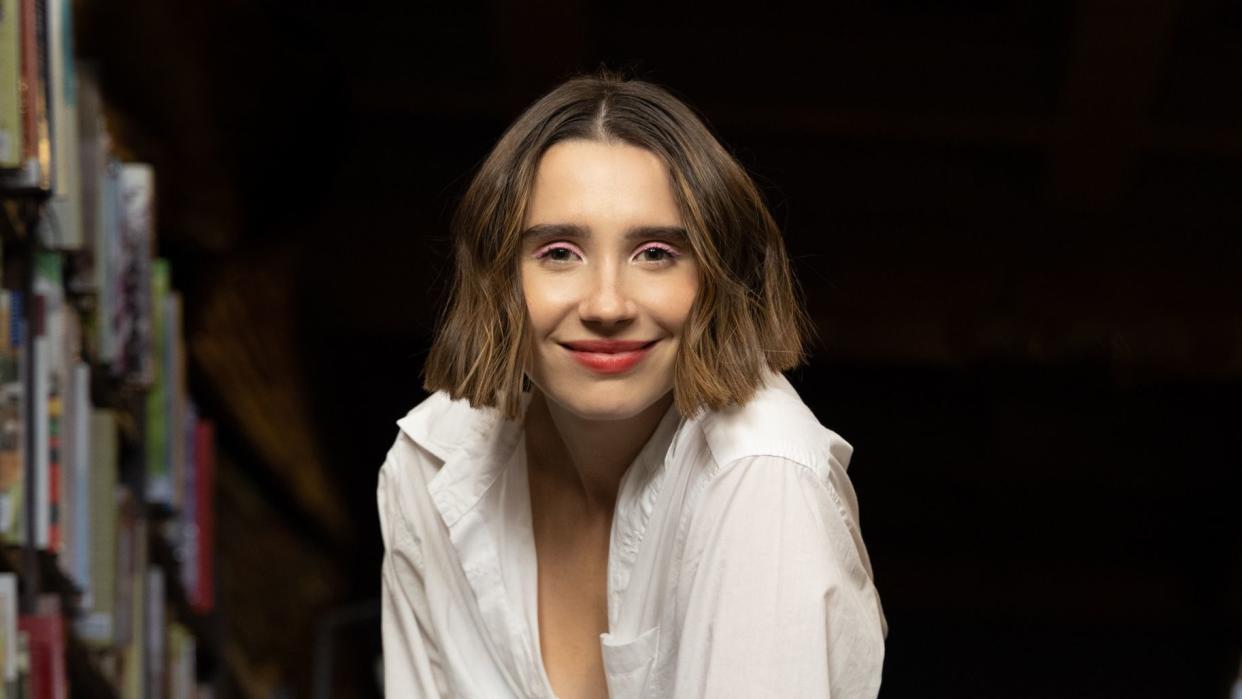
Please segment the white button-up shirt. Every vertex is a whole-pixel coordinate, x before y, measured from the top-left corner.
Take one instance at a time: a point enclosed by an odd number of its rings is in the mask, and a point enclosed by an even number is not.
[[[770,374],[764,387],[744,406],[685,419],[672,406],[621,480],[612,525],[607,579],[608,631],[599,637],[607,684],[611,697],[875,697],[880,685],[887,626],[860,531],[857,502],[846,471],[852,447],[820,424],[782,375]],[[380,471],[377,498],[385,551],[382,567],[382,627],[385,687],[388,697],[554,697],[542,663],[538,627],[537,577],[522,423],[436,393],[398,420],[400,431]]]

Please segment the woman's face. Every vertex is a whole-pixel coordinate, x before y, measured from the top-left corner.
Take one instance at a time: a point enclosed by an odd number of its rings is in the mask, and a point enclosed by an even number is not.
[[[583,419],[617,420],[635,416],[668,394],[673,385],[673,366],[682,331],[698,289],[698,274],[664,163],[653,152],[627,144],[570,139],[550,147],[540,160],[525,223],[521,251],[520,276],[531,323],[532,365],[528,370],[531,380],[551,401]]]

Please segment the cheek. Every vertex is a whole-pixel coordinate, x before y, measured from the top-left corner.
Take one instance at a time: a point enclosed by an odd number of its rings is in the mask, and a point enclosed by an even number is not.
[[[645,306],[650,309],[659,323],[668,329],[679,329],[687,319],[698,292],[697,273],[685,273],[663,280],[665,283],[648,285],[644,288]]]
[[[553,329],[564,315],[567,308],[572,308],[574,301],[574,292],[566,280],[557,278],[553,275],[529,274],[523,273],[522,278],[522,289],[527,311],[535,334],[543,334]]]

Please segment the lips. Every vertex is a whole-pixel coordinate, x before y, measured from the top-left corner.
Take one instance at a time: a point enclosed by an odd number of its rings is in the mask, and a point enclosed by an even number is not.
[[[561,343],[572,351],[610,354],[614,353],[629,352],[642,349],[654,344],[655,341],[602,340],[601,340],[586,340]]]
[[[577,362],[596,373],[605,374],[623,373],[638,364],[658,341],[600,340],[582,340],[560,343]]]

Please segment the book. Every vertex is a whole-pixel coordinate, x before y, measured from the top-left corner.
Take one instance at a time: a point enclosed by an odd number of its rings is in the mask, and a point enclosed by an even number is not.
[[[115,640],[114,617],[116,606],[118,571],[118,507],[122,506],[117,494],[119,441],[116,414],[111,410],[95,408],[91,410],[89,431],[91,468],[90,475],[90,572],[83,587],[82,616],[77,623],[76,630],[85,642],[97,646],[109,645]]]
[[[208,420],[200,420],[195,427],[195,435],[193,461],[195,465],[194,487],[195,499],[195,530],[197,539],[195,573],[195,580],[190,592],[192,607],[199,613],[208,613],[214,607],[214,545],[215,523],[214,511],[215,463],[215,424]]]
[[[44,190],[51,188],[51,131],[48,88],[50,81],[47,48],[47,0],[23,0],[23,28],[21,40],[23,48],[24,108],[27,116],[24,125],[24,134],[27,141],[27,157],[23,185]]]
[[[138,528],[140,505],[129,489],[118,485],[117,491],[116,574],[114,578],[116,586],[114,606],[114,632],[112,642],[122,647],[129,644],[134,636],[142,632],[133,626],[135,600],[133,587],[130,583],[139,573],[140,556],[145,556],[145,540],[140,547]]]
[[[105,180],[108,163],[108,151],[110,144],[103,112],[103,101],[93,64],[79,61],[75,70],[77,79],[78,154],[79,210],[82,242],[75,274],[66,281],[71,292],[78,294],[98,294],[100,273],[98,267],[99,241],[105,225]],[[94,335],[89,333],[84,336],[84,344],[93,347]],[[99,310],[97,299],[91,314],[94,318]]]
[[[0,94],[0,110],[7,114],[6,123],[16,110],[18,122],[6,131],[7,149],[10,156],[0,170],[0,186],[16,189],[48,189],[50,185],[50,128],[48,111],[47,34],[46,6],[44,0],[1,0],[5,14],[4,34],[15,39],[15,45],[10,45],[6,39],[2,42],[5,50],[0,63],[0,69],[10,77],[16,73],[16,104],[10,101],[13,93],[7,90]]]
[[[25,441],[26,437],[25,396],[24,304],[20,292],[0,290],[0,332],[3,336],[0,346],[0,536],[7,544],[20,545],[25,541]]]
[[[33,395],[31,399],[34,423],[26,426],[31,437],[28,443],[33,453],[34,468],[32,488],[34,493],[33,531],[28,534],[30,543],[39,548],[48,549],[50,541],[50,510],[46,504],[50,502],[51,476],[50,452],[51,430],[49,398],[51,391],[50,383],[51,375],[46,369],[50,364],[49,339],[44,329],[46,296],[36,292],[32,301],[34,305],[34,323],[30,330],[32,347],[31,358],[34,369],[30,371],[33,377]]]
[[[122,592],[123,610],[118,603],[117,617],[125,617],[125,638],[117,640],[121,650],[121,675],[119,684],[120,696],[124,699],[144,699],[147,680],[146,658],[147,654],[148,571],[150,567],[148,552],[148,528],[146,519],[139,515],[140,507],[137,499],[129,497],[119,538],[124,540],[129,554],[124,562],[124,567],[119,569],[118,585]]]
[[[157,566],[150,566],[147,571],[147,581],[145,595],[146,615],[145,663],[146,673],[144,680],[148,691],[147,696],[155,698],[166,698],[166,681],[167,657],[166,653],[167,641],[166,601],[164,570]]]
[[[145,498],[147,502],[171,506],[173,489],[169,427],[171,415],[168,322],[167,306],[172,273],[166,259],[156,259],[151,262],[152,317],[152,363],[150,371],[151,382],[146,397],[145,423],[146,487]]]
[[[16,573],[4,572],[0,574],[0,676],[3,680],[6,693],[13,688],[18,678],[18,649],[17,645],[18,619],[18,582]]]
[[[121,235],[124,211],[121,200],[121,165],[116,159],[105,156],[99,183],[100,191],[98,232],[94,241],[93,272],[96,295],[94,333],[95,357],[100,364],[115,367],[118,353],[116,333],[121,285],[120,275],[124,256]],[[116,376],[120,371],[112,371]]]
[[[29,635],[31,689],[36,699],[68,699],[68,685],[65,661],[65,640],[64,621],[59,608],[59,596],[49,594],[39,596],[39,608],[36,613],[19,616],[19,628]]]
[[[196,641],[191,632],[184,625],[173,622],[168,629],[169,652],[168,695],[169,699],[195,699],[196,679]]]
[[[97,520],[92,493],[91,437],[90,432],[93,417],[90,392],[90,366],[75,353],[71,358],[66,426],[68,465],[66,469],[67,497],[62,499],[66,515],[66,551],[70,554],[66,570],[83,591],[85,605],[89,603],[94,571],[91,554],[92,539],[91,530]],[[109,510],[115,505],[108,503]]]
[[[0,0],[0,168],[16,168],[21,165],[23,144],[21,102],[21,48],[20,43],[21,29],[20,0]]]
[[[185,509],[186,492],[184,487],[186,476],[187,454],[191,448],[191,442],[185,439],[185,429],[188,399],[186,381],[186,359],[182,337],[182,296],[172,288],[170,283],[165,310],[165,365],[167,369],[167,441],[171,488],[170,496],[174,508],[181,512]]]
[[[24,630],[20,626],[16,637],[17,645],[17,671],[18,677],[15,689],[13,693],[15,697],[26,699],[34,696],[30,678],[31,659],[30,646],[31,648],[30,635]]]
[[[78,163],[78,124],[73,52],[73,36],[71,0],[45,0],[47,24],[46,49],[51,138],[50,143],[52,164],[50,182],[52,195],[44,218],[52,225],[46,227],[45,245],[54,249],[76,249],[81,247],[81,226],[79,204]]]
[[[155,229],[155,182],[152,167],[141,163],[123,163],[120,168],[119,179],[120,194],[119,259],[113,283],[115,305],[110,312],[115,344],[114,373],[138,385],[147,386],[153,381],[152,318],[152,265]]]
[[[34,354],[35,382],[33,439],[31,443],[35,451],[35,545],[58,553],[61,548],[61,428],[64,406],[63,402],[67,378],[64,374],[64,353],[66,349],[65,316],[68,312],[64,304],[61,255],[54,253],[37,253],[35,257],[34,299],[35,303]]]
[[[180,512],[182,521],[175,544],[177,548],[177,557],[181,565],[181,582],[192,606],[198,585],[199,548],[200,544],[197,483],[198,483],[198,468],[195,458],[195,441],[199,419],[197,409],[192,400],[186,399],[184,422],[178,440],[184,452],[184,469],[179,482],[182,500]]]

